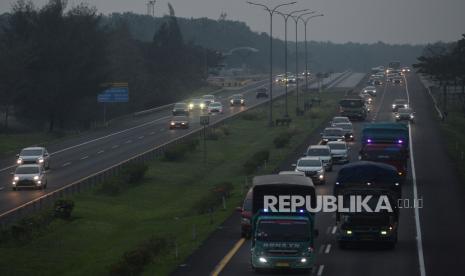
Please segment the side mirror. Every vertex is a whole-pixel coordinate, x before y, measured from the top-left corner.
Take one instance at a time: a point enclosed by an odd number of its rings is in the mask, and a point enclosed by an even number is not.
[[[16,154],[16,157],[19,158],[19,154]]]
[[[295,164],[290,165],[293,167],[294,167],[298,166]]]
[[[318,229],[314,229],[314,237],[318,237],[319,235],[319,230]]]
[[[302,154],[303,157],[307,156],[307,154],[308,153],[304,152]]]
[[[239,206],[237,207],[236,207],[235,211],[236,209],[236,211],[241,213],[242,211],[243,213],[243,208]]]

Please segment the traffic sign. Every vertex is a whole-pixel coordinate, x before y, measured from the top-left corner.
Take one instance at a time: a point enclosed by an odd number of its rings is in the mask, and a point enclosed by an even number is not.
[[[204,125],[203,126],[209,125],[209,116],[207,115],[204,115],[200,116],[200,125]]]
[[[129,94],[128,87],[112,87],[103,91],[103,93],[99,94],[98,93],[97,100],[99,102],[107,102],[111,103],[120,102],[128,102],[129,100]]]

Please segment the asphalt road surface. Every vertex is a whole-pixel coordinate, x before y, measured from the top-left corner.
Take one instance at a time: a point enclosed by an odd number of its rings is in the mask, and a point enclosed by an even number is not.
[[[411,72],[403,86],[387,85],[379,89],[374,108],[367,121],[394,121],[391,106],[394,99],[401,98],[409,99],[411,105],[416,113],[416,121],[411,126],[411,156],[406,183],[402,187],[402,194],[405,199],[409,199],[410,207],[400,210],[398,241],[395,249],[383,249],[372,245],[342,250],[337,247],[335,232],[335,215],[330,213],[317,213],[316,226],[320,234],[316,241],[316,263],[309,275],[351,275],[355,276],[374,275],[403,275],[407,276],[442,275],[465,275],[465,252],[463,248],[465,244],[465,199],[465,186],[460,181],[452,163],[446,153],[445,145],[438,128],[440,123],[428,94],[417,76]],[[240,238],[239,214],[234,214],[182,265],[172,275],[218,275],[255,275],[250,265],[250,241]],[[356,142],[351,143],[350,161],[357,161],[360,147],[359,138],[363,122],[354,122]],[[322,186],[317,186],[317,194],[331,194],[339,166],[335,165],[333,172],[327,173],[327,184]],[[300,148],[291,159],[283,165],[283,170],[291,169],[290,164],[300,156],[302,151]],[[413,208],[415,194],[421,201],[420,208]],[[317,144],[320,138],[316,135],[310,139],[309,144]],[[276,272],[269,275],[279,275],[283,272]]]
[[[51,155],[51,168],[48,172],[48,184],[46,190],[28,190],[12,191],[11,184],[12,177],[10,173],[14,170],[15,157],[11,156],[0,160],[0,215],[52,191],[116,164],[155,147],[200,128],[199,117],[201,111],[191,112],[190,117],[190,130],[168,130],[168,124],[171,117],[171,110],[163,110],[149,115],[128,118],[117,123],[106,129],[90,132],[79,137],[67,139],[59,143],[48,146],[48,150]],[[211,123],[234,113],[241,112],[248,109],[248,107],[267,100],[255,98],[255,90],[259,87],[268,87],[268,80],[261,80],[242,89],[221,92],[217,98],[224,104],[224,114],[211,115]],[[246,107],[229,107],[228,97],[241,92],[246,100]],[[284,93],[284,87],[275,85],[272,96],[276,97]],[[279,117],[280,114],[273,114]]]

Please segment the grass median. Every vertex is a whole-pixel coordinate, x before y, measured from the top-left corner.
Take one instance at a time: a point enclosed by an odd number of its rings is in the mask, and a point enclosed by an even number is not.
[[[108,275],[112,267],[121,260],[124,253],[135,249],[142,243],[152,238],[164,239],[164,248],[144,267],[143,275],[167,275],[199,246],[233,211],[240,203],[246,191],[244,165],[254,154],[261,150],[269,150],[269,160],[254,173],[259,174],[271,172],[289,154],[313,131],[332,116],[336,109],[336,103],[342,93],[323,93],[321,106],[316,106],[302,117],[294,117],[290,126],[267,127],[267,105],[246,112],[230,121],[207,142],[207,164],[203,164],[202,142],[195,150],[190,151],[179,160],[168,162],[162,159],[150,162],[148,171],[142,183],[112,196],[90,191],[72,197],[75,203],[73,219],[69,221],[56,220],[49,225],[44,233],[24,244],[3,245],[0,261],[0,275],[74,275]],[[232,189],[224,201],[220,202],[212,212],[204,212],[203,201],[208,200],[211,193],[219,187],[223,187],[225,182]],[[284,110],[284,100],[275,101],[275,116],[280,117]],[[287,143],[276,143],[275,137],[283,137],[283,132],[293,133]],[[291,95],[289,101],[289,108],[291,115],[295,109],[295,97]]]
[[[441,128],[447,141],[447,147],[449,155],[456,164],[457,165],[457,169],[462,179],[465,180],[465,117],[463,113],[458,111],[453,111],[448,114],[447,119],[441,124]]]

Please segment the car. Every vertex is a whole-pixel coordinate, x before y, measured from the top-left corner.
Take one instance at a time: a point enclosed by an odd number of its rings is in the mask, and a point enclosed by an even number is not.
[[[399,108],[408,108],[409,106],[408,100],[406,99],[395,99],[392,105],[392,110],[393,112],[397,112]]]
[[[328,127],[330,128],[325,128],[323,132],[321,134],[321,138],[322,144],[325,144],[330,141],[344,141],[345,139],[345,134],[342,128]]]
[[[348,117],[340,116],[336,116],[335,118],[334,116],[330,123],[331,126],[335,126],[335,124],[342,123],[351,123],[350,119]]]
[[[402,121],[407,121],[414,122],[414,113],[412,109],[410,108],[399,108],[395,115],[396,120],[397,122]]]
[[[338,123],[334,125],[334,127],[341,128],[343,129],[345,138],[345,141],[354,141],[354,135],[353,124],[351,123]]]
[[[331,153],[331,149],[326,145],[310,145],[307,149],[307,150],[304,154],[304,156],[311,157],[318,157],[322,162],[324,166],[326,171],[332,171],[333,165],[333,161]]]
[[[264,87],[263,87],[256,89],[256,97],[257,99],[262,98],[267,98],[269,97],[268,93],[268,89]]]
[[[45,189],[47,186],[47,179],[45,170],[43,166],[36,164],[28,164],[26,165],[21,165],[17,166],[14,173],[13,172],[12,189],[15,191],[21,188],[25,188],[30,187],[28,188]]]
[[[370,105],[373,103],[373,99],[372,96],[366,93],[362,93],[361,95],[360,93],[360,97],[364,99],[365,103],[365,104]]]
[[[186,116],[174,116],[170,121],[169,125],[169,129],[174,129],[178,128],[187,129],[189,128],[189,118]]]
[[[207,107],[210,103],[215,102],[215,96],[213,95],[204,95],[203,94],[202,99],[204,102]]]
[[[18,165],[33,164],[38,164],[42,166],[46,169],[50,169],[50,155],[46,149],[47,148],[41,147],[29,147],[22,149],[19,154],[16,155],[17,159],[16,162]]]
[[[396,77],[392,79],[392,83],[396,85],[401,85],[403,82],[402,78]]]
[[[375,79],[373,82],[373,83],[375,86],[379,86],[383,85],[383,83],[381,79]]]
[[[365,87],[362,91],[363,94],[367,94],[372,96],[375,97],[376,97],[377,91],[376,92],[376,87],[372,86],[369,86]]]
[[[185,103],[175,103],[172,111],[172,115],[174,116],[183,115],[188,116],[189,114],[189,108],[187,104]]]
[[[236,209],[241,215],[240,226],[241,224],[241,237],[246,238],[250,238],[251,234],[251,230],[252,210],[252,198],[253,192],[252,188],[250,188],[245,197],[243,203],[241,207],[237,207]]]
[[[314,184],[325,184],[325,171],[324,166],[320,158],[318,157],[303,157],[299,159],[298,159],[297,163],[292,165],[295,167],[295,171],[299,171],[305,173],[306,176],[311,178]]]
[[[212,102],[208,105],[207,109],[209,114],[215,114],[219,113],[223,114],[223,105],[219,102]]]
[[[400,70],[402,70],[402,73],[406,74],[404,73],[409,73],[410,72],[410,68],[408,67],[404,67]]]
[[[245,100],[242,94],[234,94],[236,95],[232,95],[230,99],[230,105],[233,106],[237,105],[244,106],[245,104]]]
[[[304,172],[296,171],[281,171],[277,174],[282,175],[288,175],[303,176],[305,177],[305,173]]]
[[[346,142],[335,141],[331,141],[327,143],[327,144],[331,150],[331,153],[333,160],[334,163],[348,163],[349,161],[349,155],[348,153],[350,148],[348,147]]]
[[[207,107],[202,99],[192,99],[189,103],[188,108],[189,106],[189,110],[203,110]]]

